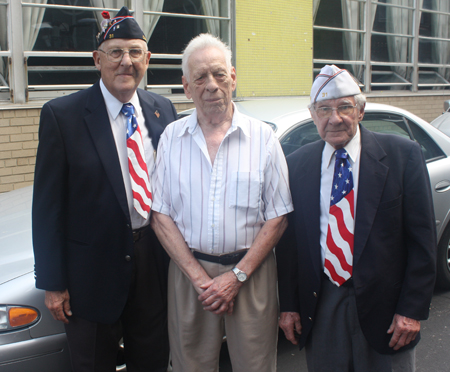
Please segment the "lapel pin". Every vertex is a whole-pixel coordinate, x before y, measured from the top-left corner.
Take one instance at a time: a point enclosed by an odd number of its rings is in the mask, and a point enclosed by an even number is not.
[[[160,114],[158,110],[156,110],[155,113],[154,113],[157,118],[161,117],[160,116]]]

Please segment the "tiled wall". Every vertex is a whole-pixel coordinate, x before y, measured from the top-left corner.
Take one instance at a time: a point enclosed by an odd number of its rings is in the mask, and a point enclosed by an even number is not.
[[[312,26],[312,0],[301,1],[281,0],[276,1],[266,0],[236,0],[236,44],[237,96],[242,97],[288,96],[309,95],[312,79],[313,66],[312,61],[313,31]]]

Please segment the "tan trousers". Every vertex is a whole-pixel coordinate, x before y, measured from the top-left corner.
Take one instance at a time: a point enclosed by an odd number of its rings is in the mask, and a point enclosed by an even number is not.
[[[187,277],[181,272],[175,263],[170,262],[169,275],[168,304],[169,312],[169,338],[174,372],[217,372],[219,368],[219,355],[223,337],[226,333],[229,353],[234,372],[276,372],[276,353],[278,330],[277,276],[274,255],[271,253],[256,271],[242,286],[236,298],[232,315],[216,315],[203,309],[197,293]],[[234,265],[222,265],[199,260],[200,263],[211,277],[215,277],[232,269]]]

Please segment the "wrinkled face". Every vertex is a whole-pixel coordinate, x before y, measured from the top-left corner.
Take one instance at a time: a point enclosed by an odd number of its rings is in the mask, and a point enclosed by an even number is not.
[[[310,109],[310,112],[315,124],[322,139],[330,144],[336,149],[342,148],[353,138],[357,131],[358,123],[363,119],[364,113],[364,108],[356,107],[353,112],[347,115],[340,114],[337,110],[332,110],[330,117],[320,117],[319,108],[336,108],[344,106],[357,106],[353,96],[339,98],[321,101],[318,102],[314,105],[314,109]]]
[[[236,77],[235,70],[232,66],[231,70],[227,67],[226,60],[223,52],[216,48],[211,47],[204,49],[195,51],[190,57],[188,61],[189,77],[189,82],[183,75],[183,84],[186,96],[193,99],[199,115],[206,117],[213,117],[218,114],[226,113],[228,110],[232,110],[232,106],[231,102],[232,94],[236,87]]]
[[[124,53],[122,60],[118,62],[112,62],[107,59],[107,54],[97,50],[93,52],[93,56],[96,67],[100,72],[102,80],[109,92],[115,97],[124,103],[128,102],[136,90],[148,67],[151,53],[147,51],[147,45],[143,40],[135,39],[111,39],[102,43],[99,48],[105,52],[113,49],[120,48],[130,49],[137,48],[145,50],[143,61],[137,62],[132,62],[128,53]]]

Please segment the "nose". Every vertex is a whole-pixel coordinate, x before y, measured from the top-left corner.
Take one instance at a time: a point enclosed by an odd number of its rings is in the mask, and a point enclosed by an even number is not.
[[[132,62],[129,53],[129,51],[125,50],[124,51],[121,61],[121,65],[123,65],[127,66],[132,65]]]
[[[342,122],[342,118],[338,113],[337,109],[332,110],[332,111],[331,115],[328,120],[331,124],[338,124]]]
[[[208,75],[206,85],[206,89],[211,92],[214,92],[218,90],[218,85],[213,75]]]

